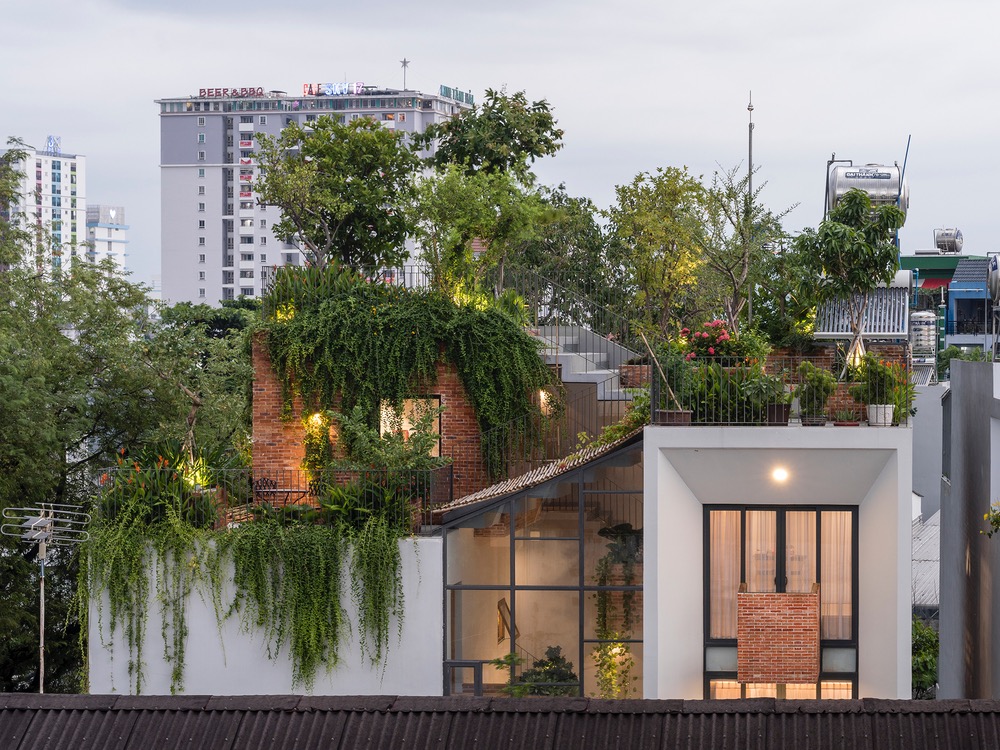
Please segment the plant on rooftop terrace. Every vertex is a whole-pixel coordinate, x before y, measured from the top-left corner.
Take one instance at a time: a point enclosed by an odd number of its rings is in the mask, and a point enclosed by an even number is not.
[[[808,229],[796,238],[795,245],[812,267],[820,301],[843,301],[847,306],[850,326],[853,334],[848,360],[855,363],[864,355],[863,326],[869,295],[880,284],[889,285],[899,267],[895,234],[905,221],[905,214],[895,205],[873,205],[869,196],[860,189],[852,189],[846,193],[816,230]]]
[[[537,344],[523,329],[493,307],[462,306],[440,293],[369,283],[330,268],[323,274],[312,274],[306,283],[317,283],[331,275],[339,276],[337,282],[327,285],[330,293],[322,298],[297,291],[295,297],[304,304],[291,315],[271,317],[264,325],[271,361],[281,381],[287,411],[290,416],[293,394],[301,395],[306,413],[335,408],[348,415],[358,406],[372,425],[376,425],[383,402],[396,405],[436,379],[436,365],[441,357],[454,364],[476,414],[481,433],[504,428],[520,436],[537,433],[544,418],[532,395],[556,379],[539,355]],[[504,471],[506,442],[492,440],[483,442],[483,460],[494,477]]]

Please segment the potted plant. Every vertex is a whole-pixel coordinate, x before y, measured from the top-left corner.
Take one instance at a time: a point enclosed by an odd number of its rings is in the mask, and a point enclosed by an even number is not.
[[[798,374],[801,381],[795,392],[799,402],[800,416],[803,426],[823,426],[826,422],[826,404],[836,389],[836,381],[832,373],[824,369],[816,367],[812,362],[803,361],[798,368]]]
[[[662,348],[659,356],[653,358],[659,377],[658,383],[659,387],[657,402],[654,411],[654,423],[664,425],[690,425],[692,420],[692,404],[695,399],[696,385],[693,368],[689,359],[673,344]]]
[[[759,364],[750,368],[750,372],[742,384],[742,394],[751,401],[754,407],[752,411],[757,415],[764,414],[767,425],[787,425],[789,420],[792,398],[792,394],[785,389],[785,381],[784,372],[772,375],[765,372]]]
[[[897,386],[897,376],[891,366],[881,361],[869,352],[863,358],[857,373],[857,382],[849,387],[848,392],[855,401],[866,405],[869,424],[873,426],[887,426],[892,424],[895,404],[894,403]]]
[[[834,424],[837,426],[859,426],[860,422],[858,415],[853,409],[839,409],[834,412]]]

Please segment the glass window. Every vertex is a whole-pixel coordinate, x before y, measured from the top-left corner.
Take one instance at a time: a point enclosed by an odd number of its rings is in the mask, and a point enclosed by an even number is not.
[[[710,512],[709,546],[710,604],[710,616],[709,638],[727,639],[736,637],[736,595],[740,582],[740,560],[739,556],[741,515],[739,510],[724,510]]]
[[[205,134],[203,133],[199,133],[198,136],[198,143],[200,144],[204,144],[205,142]]]
[[[821,582],[821,637],[825,639],[851,639],[853,630],[852,609],[853,594],[852,543],[852,513],[848,511],[824,511],[821,515],[821,553],[822,559]]]

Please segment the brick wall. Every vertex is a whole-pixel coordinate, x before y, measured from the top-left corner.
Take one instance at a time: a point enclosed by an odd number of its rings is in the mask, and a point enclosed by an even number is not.
[[[820,655],[820,598],[817,586],[810,594],[771,593],[737,593],[737,638],[738,682],[743,683],[783,683],[787,684],[816,683],[819,677]]]
[[[254,339],[252,352],[254,376],[252,414],[253,424],[253,469],[256,476],[273,475],[288,471],[300,470],[305,455],[301,400],[296,398],[293,404],[292,418],[286,422],[281,419],[283,405],[279,378],[271,365],[265,338],[262,333]],[[458,498],[482,488],[487,483],[481,458],[479,429],[474,410],[468,400],[457,372],[451,364],[441,361],[437,367],[437,382],[415,389],[413,396],[439,396],[444,409],[441,419],[441,455],[452,457],[454,472],[454,496]]]

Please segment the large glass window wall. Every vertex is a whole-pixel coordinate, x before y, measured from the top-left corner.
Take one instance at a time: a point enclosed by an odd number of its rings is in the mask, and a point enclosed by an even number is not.
[[[706,506],[705,515],[705,651],[706,698],[776,697],[783,698],[852,698],[857,684],[857,509],[853,507],[814,507]],[[747,592],[807,593],[819,583],[821,656],[820,683],[807,685],[742,685],[736,681],[737,629],[737,591],[745,582]]]
[[[614,698],[642,697],[642,595],[643,569],[642,444],[625,448],[539,486],[479,505],[461,518],[445,522],[445,599],[446,617],[444,682],[446,694],[581,695]]]

